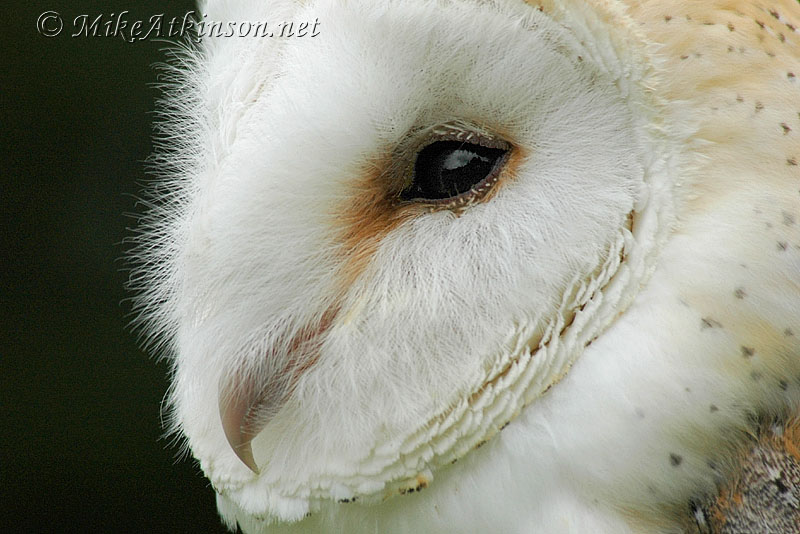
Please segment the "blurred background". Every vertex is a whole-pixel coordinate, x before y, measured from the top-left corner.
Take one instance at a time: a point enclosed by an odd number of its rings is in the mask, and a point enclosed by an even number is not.
[[[162,432],[159,409],[167,386],[168,366],[141,351],[129,327],[131,305],[127,302],[124,240],[135,224],[136,198],[147,178],[144,161],[152,150],[151,138],[157,74],[152,65],[164,59],[167,42],[153,39],[131,43],[112,37],[70,37],[75,16],[128,12],[130,21],[164,13],[167,19],[193,10],[193,1],[36,1],[4,2],[0,17],[0,149],[2,153],[2,261],[0,268],[2,323],[0,330],[0,400],[3,415],[0,436],[0,494],[4,502],[0,516],[0,532],[162,532],[225,533],[216,514],[213,492],[193,460],[178,457],[179,450]],[[61,35],[49,39],[37,33],[37,17],[46,10],[58,11],[66,23]]]

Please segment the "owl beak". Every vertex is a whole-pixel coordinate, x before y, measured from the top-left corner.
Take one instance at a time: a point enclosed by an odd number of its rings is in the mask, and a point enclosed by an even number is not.
[[[220,406],[220,413],[222,425],[227,441],[238,458],[255,474],[259,474],[259,470],[253,455],[252,440],[258,433],[248,421],[252,420],[248,416],[252,409],[252,404],[241,395],[230,397],[226,400],[225,396],[221,395]]]
[[[319,350],[322,337],[331,325],[337,311],[332,309],[324,313],[317,324],[302,329],[292,338],[286,355],[268,351],[266,358],[272,361],[285,362],[282,370],[262,375],[242,371],[234,374],[219,386],[219,407],[222,427],[227,440],[236,456],[254,473],[259,474],[259,469],[255,461],[252,448],[252,441],[278,413],[286,402],[301,375],[314,365],[319,357]]]
[[[261,375],[244,372],[236,373],[221,385],[219,399],[220,416],[223,430],[227,440],[233,451],[242,462],[255,473],[259,475],[259,469],[255,461],[252,448],[252,441],[269,423],[278,413],[286,402],[300,374],[306,370],[316,361],[316,356],[302,358],[303,365],[297,364],[301,356],[289,357],[289,362],[282,371],[265,375]]]

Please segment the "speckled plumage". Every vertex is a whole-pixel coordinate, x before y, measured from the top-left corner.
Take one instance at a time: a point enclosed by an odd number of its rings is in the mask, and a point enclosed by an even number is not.
[[[754,456],[746,454],[763,421],[782,423],[799,414],[800,392],[800,6],[797,2],[580,0],[314,1],[209,0],[202,8],[213,20],[321,20],[315,40],[210,38],[185,56],[163,128],[173,149],[161,156],[171,173],[154,195],[164,197],[146,219],[136,276],[143,319],[174,360],[173,419],[217,492],[223,521],[251,533],[341,532],[676,533],[689,528],[739,534],[760,520],[763,528],[784,522],[787,510],[766,511],[753,504],[773,487],[772,467],[794,465],[793,441],[765,437]],[[450,203],[401,198],[420,148],[456,131],[510,150],[500,173]],[[732,499],[748,480],[753,499]]]
[[[744,534],[754,532],[779,532],[783,534],[795,534],[800,532],[800,441],[798,422],[794,420],[787,423],[763,425],[759,433],[759,438],[735,463],[736,467],[720,484],[718,493],[709,500],[692,502],[686,534]]]
[[[761,225],[765,256],[788,262],[789,272],[800,272],[800,262],[791,256],[781,257],[797,239],[797,197],[800,193],[800,174],[797,169],[800,140],[800,3],[793,0],[762,2],[720,1],[696,3],[676,2],[627,2],[648,37],[660,45],[659,52],[664,59],[667,74],[663,88],[671,99],[686,101],[694,112],[703,118],[698,136],[712,142],[699,153],[708,158],[703,171],[713,176],[706,196],[689,199],[688,205],[701,214],[710,199],[723,199],[731,188],[730,177],[749,181],[754,190],[749,214],[743,216],[755,226]],[[797,428],[773,436],[777,427],[762,428],[758,442],[735,462],[724,481],[720,482],[718,496],[696,502],[689,520],[691,532],[737,534],[752,532],[800,533],[800,489]],[[790,340],[787,351],[797,354],[796,328],[790,324],[793,318],[789,316],[781,335]],[[740,347],[742,358],[751,359],[756,352],[755,341],[746,341]],[[752,297],[742,284],[733,290],[734,303]],[[757,198],[771,188],[774,206]],[[772,337],[777,340],[781,334],[779,322]],[[735,314],[738,306],[732,305],[730,313]],[[755,369],[753,379],[761,376]],[[788,387],[786,380],[778,387]]]

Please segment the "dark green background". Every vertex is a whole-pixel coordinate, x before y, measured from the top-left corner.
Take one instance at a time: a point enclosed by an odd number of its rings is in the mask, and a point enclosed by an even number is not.
[[[156,76],[153,64],[164,59],[164,42],[151,41],[128,44],[117,38],[70,38],[70,23],[77,15],[130,11],[131,20],[161,13],[178,16],[193,8],[192,2],[118,1],[4,2],[0,12],[0,147],[2,151],[2,222],[0,384],[3,412],[0,466],[0,532],[225,532],[216,515],[213,492],[193,461],[178,458],[179,450],[161,435],[160,406],[166,387],[167,364],[155,361],[138,348],[135,336],[128,327],[130,308],[125,290],[124,240],[135,221],[123,214],[135,212],[136,196],[146,178],[144,160],[150,155]],[[36,19],[45,10],[59,11],[67,23],[63,35],[48,39],[37,34]]]

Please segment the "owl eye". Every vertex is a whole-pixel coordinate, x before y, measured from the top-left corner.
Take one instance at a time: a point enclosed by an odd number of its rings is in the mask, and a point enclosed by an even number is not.
[[[443,140],[430,143],[417,153],[410,184],[400,193],[401,200],[418,200],[433,203],[449,203],[465,204],[486,194],[496,182],[508,155],[508,148],[492,147],[455,140]]]

